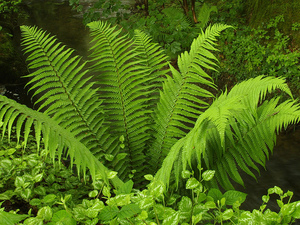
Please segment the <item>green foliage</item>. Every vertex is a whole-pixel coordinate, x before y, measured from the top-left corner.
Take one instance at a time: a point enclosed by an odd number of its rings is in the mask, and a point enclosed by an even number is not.
[[[19,12],[19,8],[18,5],[23,1],[21,0],[2,0],[0,3],[0,13],[6,17],[12,14],[13,13],[17,13]]]
[[[70,170],[65,168],[62,164],[58,164],[53,168],[51,160],[45,159],[43,152],[29,154],[35,151],[34,138],[30,136],[28,145],[23,153],[16,151],[1,157],[1,161],[10,159],[19,160],[36,157],[40,166],[36,168],[34,164],[28,164],[24,171],[24,164],[15,164],[13,170],[29,175],[34,174],[37,169],[44,175],[33,187],[33,195],[26,199],[28,209],[31,208],[28,213],[24,212],[24,202],[18,203],[23,205],[23,211],[19,214],[18,210],[4,211],[4,207],[0,209],[0,221],[4,224],[55,224],[59,223],[68,224],[151,224],[236,224],[262,223],[271,224],[291,224],[300,217],[300,202],[291,202],[293,193],[289,191],[285,193],[278,187],[270,188],[267,194],[262,197],[263,202],[259,209],[255,209],[251,212],[239,209],[246,199],[246,194],[232,190],[223,193],[218,189],[206,189],[203,185],[205,181],[214,179],[214,171],[208,170],[203,172],[202,178],[198,181],[190,171],[184,171],[183,179],[187,180],[186,189],[190,191],[190,196],[181,196],[174,194],[164,195],[159,183],[151,183],[143,190],[133,189],[133,183],[130,179],[117,190],[110,189],[98,178],[92,183],[80,183]],[[9,180],[1,182],[7,186],[0,189],[1,197],[3,191],[12,193],[19,178],[15,173]],[[276,201],[281,209],[278,213],[270,210],[266,207],[271,194],[277,194],[280,198]],[[9,149],[17,143],[2,142],[2,147]],[[15,195],[5,200],[14,203],[19,195]],[[4,171],[0,176],[1,179],[8,171]],[[55,177],[51,182],[49,177]],[[151,175],[147,175],[147,177],[151,180]],[[38,159],[43,157],[44,161]],[[284,201],[287,197],[288,201]]]
[[[27,218],[24,224],[62,221],[67,220],[71,224],[80,221],[89,224],[95,224],[99,221],[112,224],[126,223],[140,224],[153,222],[167,224],[208,222],[238,221],[240,215],[238,207],[245,199],[245,195],[235,191],[227,191],[224,195],[216,189],[219,185],[228,190],[233,188],[231,182],[244,183],[239,174],[241,170],[255,177],[250,169],[258,170],[257,164],[264,165],[275,142],[276,134],[279,130],[299,121],[299,105],[294,101],[287,85],[282,78],[266,77],[260,76],[254,79],[250,79],[233,87],[230,92],[226,91],[216,98],[207,89],[214,89],[215,85],[208,74],[208,70],[216,71],[217,59],[211,52],[216,51],[216,37],[230,26],[219,24],[211,25],[193,41],[190,51],[182,53],[178,58],[178,70],[166,61],[167,57],[157,44],[152,43],[150,38],[142,31],[135,31],[134,40],[120,30],[103,21],[88,23],[93,38],[88,65],[84,62],[69,49],[45,32],[34,27],[22,26],[23,46],[29,62],[28,67],[32,71],[28,85],[35,101],[37,112],[0,95],[0,117],[3,140],[14,141],[25,150],[31,143],[31,134],[34,135],[37,151],[41,151],[42,155],[36,154],[31,156],[37,164],[32,163],[35,172],[14,175],[10,169],[14,162],[6,160],[17,151],[7,149],[3,152],[5,168],[4,181],[14,179],[14,189],[2,195],[7,199],[20,198],[39,209],[35,217]],[[54,170],[48,177],[44,175],[45,169],[41,159],[49,155],[54,163],[60,164],[64,155],[69,156],[71,168],[75,163],[79,175],[82,171],[85,182],[92,181],[94,188],[88,192],[91,200],[83,199],[81,204],[72,199],[72,192],[60,194],[53,192],[61,189],[60,184],[55,184]],[[278,89],[291,98],[283,102],[277,97],[266,100],[268,94]],[[132,190],[134,182],[137,187],[146,187],[146,180],[150,180],[148,188],[142,191]],[[44,181],[52,186],[47,189],[36,188],[37,184]],[[190,196],[177,197],[182,191],[188,192]],[[290,214],[290,219],[297,218],[297,214]],[[215,99],[210,106],[207,101],[211,98]],[[165,196],[167,189],[172,193]],[[66,177],[71,175],[65,172]]]
[[[211,52],[216,50],[215,45],[216,37],[229,26],[218,24],[210,26],[193,41],[190,52],[184,52],[178,58],[178,70],[170,65],[171,77],[167,74],[165,54],[142,32],[136,31],[135,40],[131,40],[118,29],[102,22],[91,22],[89,26],[93,37],[90,58],[90,73],[78,56],[73,56],[73,50],[68,49],[43,31],[33,27],[22,26],[24,51],[30,62],[28,66],[33,72],[27,76],[32,79],[28,83],[38,106],[39,113],[2,96],[0,104],[3,132],[10,139],[14,124],[18,143],[23,129],[25,148],[31,129],[34,129],[38,150],[42,142],[46,152],[53,159],[58,153],[58,161],[65,150],[70,157],[71,165],[76,164],[78,171],[82,171],[85,177],[87,167],[93,179],[100,176],[109,186],[109,179],[116,188],[127,180],[132,178],[142,186],[145,171],[155,174],[162,164],[162,168],[155,176],[154,181],[162,182],[164,189],[173,178],[179,184],[181,172],[187,169],[204,168],[216,171],[217,182],[206,181],[207,185],[215,186],[219,184],[227,189],[232,189],[230,178],[243,185],[238,168],[255,177],[248,167],[258,170],[256,163],[264,165],[269,153],[273,148],[276,134],[282,126],[297,122],[299,118],[298,104],[291,100],[279,104],[279,97],[263,102],[267,94],[277,88],[291,96],[290,91],[282,79],[258,77],[235,86],[230,92],[219,96],[208,109],[207,99],[214,96],[205,87],[215,88],[206,70],[215,70],[217,59]]]
[[[237,26],[235,31],[229,30],[225,32],[221,39],[220,47],[222,54],[220,54],[221,63],[219,73],[212,74],[213,76],[221,86],[224,80],[234,83],[257,76],[262,74],[266,74],[274,76],[280,76],[285,77],[290,84],[293,90],[299,88],[299,73],[300,69],[298,61],[300,55],[299,51],[291,47],[291,39],[288,35],[284,35],[278,27],[284,20],[283,16],[279,16],[264,24],[260,28],[255,29],[242,25]]]

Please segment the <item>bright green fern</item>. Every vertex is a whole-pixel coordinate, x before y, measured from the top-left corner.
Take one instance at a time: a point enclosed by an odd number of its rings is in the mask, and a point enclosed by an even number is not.
[[[212,186],[220,185],[227,189],[232,188],[232,180],[244,184],[239,174],[241,170],[254,177],[253,169],[258,171],[259,164],[264,166],[274,146],[277,132],[289,124],[299,122],[299,105],[292,99],[280,103],[279,98],[266,99],[266,95],[277,88],[291,96],[289,89],[282,78],[259,77],[244,82],[233,87],[229,93],[225,92],[217,98],[208,90],[215,90],[215,85],[208,74],[208,70],[217,70],[217,60],[213,53],[216,49],[216,39],[222,31],[230,26],[219,24],[211,25],[195,39],[189,52],[182,53],[178,58],[178,69],[167,62],[167,57],[157,44],[152,43],[150,37],[140,31],[136,31],[132,39],[121,30],[105,22],[98,21],[88,24],[92,36],[89,61],[85,62],[70,49],[58,42],[56,38],[35,27],[22,26],[23,44],[30,72],[28,86],[33,98],[37,112],[0,95],[0,125],[3,131],[2,136],[10,138],[15,125],[18,142],[23,133],[25,145],[30,133],[35,135],[38,150],[42,142],[51,157],[61,156],[65,151],[70,155],[71,160],[84,175],[89,171],[93,178],[100,175],[107,185],[121,186],[123,182],[133,177],[137,185],[143,185],[144,175],[150,173],[155,174],[155,180],[168,186],[174,180],[179,183],[183,170],[194,170],[196,175],[198,168],[215,169],[217,179],[207,184]],[[118,172],[117,177],[111,170]]]

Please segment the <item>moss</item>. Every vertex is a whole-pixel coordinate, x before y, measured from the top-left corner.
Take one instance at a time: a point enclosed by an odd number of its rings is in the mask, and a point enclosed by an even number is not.
[[[300,23],[300,0],[246,0],[246,9],[248,17],[249,25],[253,27],[258,27],[263,23],[268,21],[280,15],[284,15],[285,22],[280,24],[279,25],[279,29],[284,33],[292,38],[292,43],[294,47],[299,48],[300,44],[300,36],[299,31],[292,31],[292,24],[297,22]]]

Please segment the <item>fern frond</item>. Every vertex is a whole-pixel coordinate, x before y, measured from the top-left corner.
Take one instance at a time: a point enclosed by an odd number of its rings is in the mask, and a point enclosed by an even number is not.
[[[110,128],[110,132],[119,138],[122,134],[125,139],[124,144],[126,146],[122,149],[117,145],[115,149],[111,148],[108,153],[115,157],[112,163],[122,178],[126,179],[132,170],[136,169],[135,179],[142,178],[142,173],[145,163],[145,158],[144,154],[146,141],[150,139],[150,118],[151,109],[148,104],[154,99],[151,94],[153,91],[148,83],[153,81],[152,77],[156,73],[151,74],[151,70],[145,65],[145,59],[138,57],[142,53],[135,48],[134,42],[125,36],[121,36],[121,30],[117,30],[116,27],[112,27],[108,24],[100,21],[89,23],[88,25],[91,30],[91,34],[94,39],[92,40],[93,46],[91,56],[92,70],[100,75],[97,76],[101,90],[101,96],[104,100],[105,108],[105,112],[108,116],[106,121]],[[121,160],[116,157],[118,153],[126,153],[127,157]],[[151,62],[157,64],[160,60]],[[147,48],[151,47],[148,43]]]
[[[153,101],[156,105],[158,100],[159,95],[157,90],[161,90],[162,86],[162,83],[164,79],[165,75],[169,73],[168,58],[166,54],[159,48],[161,48],[157,43],[153,43],[150,37],[143,32],[139,30],[134,31],[135,36],[134,37],[135,43],[137,47],[136,51],[140,52],[139,57],[142,61],[145,67],[149,69],[148,75],[151,79],[147,84],[150,89],[154,91],[149,94],[152,96],[156,94],[155,98]],[[150,106],[150,108],[154,108],[154,106]]]
[[[103,120],[103,114],[101,102],[97,93],[97,89],[93,88],[94,83],[90,81],[91,77],[86,76],[88,71],[83,69],[85,64],[80,57],[74,56],[74,51],[57,42],[56,38],[35,27],[21,26],[24,50],[27,55],[28,53],[27,61],[29,61],[28,68],[34,72],[28,75],[31,79],[28,84],[30,88],[29,90],[34,92],[33,96],[38,98],[35,104],[41,103],[38,109],[54,119],[64,128],[75,135],[77,139],[83,143],[88,148],[99,158],[103,155],[103,149],[107,148],[104,143],[100,141],[99,137],[105,127],[102,126]]]
[[[191,128],[198,116],[208,107],[208,103],[204,99],[213,97],[212,93],[204,88],[203,85],[213,88],[215,87],[210,76],[205,71],[205,69],[211,69],[215,70],[217,59],[211,52],[216,50],[213,46],[215,45],[216,37],[219,36],[220,32],[231,26],[217,24],[206,29],[206,31],[201,33],[198,38],[194,40],[189,53],[187,52],[182,53],[178,58],[178,64],[180,72],[178,71],[170,65],[173,78],[167,78],[164,84],[159,103],[157,107],[155,123],[155,129],[157,133],[155,137],[156,139],[150,151],[150,165],[154,165],[153,172],[159,166],[163,159],[168,153],[171,147],[178,139],[183,137]]]
[[[82,144],[72,133],[63,128],[54,120],[42,113],[38,112],[7,98],[4,96],[0,95],[0,123],[2,120],[2,139],[7,132],[8,137],[9,139],[12,132],[12,127],[16,125],[16,131],[17,141],[20,142],[21,131],[24,137],[25,148],[28,141],[29,134],[34,130],[38,150],[40,147],[41,137],[43,140],[43,145],[47,153],[54,159],[57,155],[61,159],[61,154],[64,149],[68,149],[68,154],[71,160],[71,166],[75,163],[79,173],[82,172],[85,178],[88,168],[93,179],[94,179],[100,175],[103,180],[109,185],[107,174],[109,171],[90,151],[87,147]],[[120,186],[123,182],[116,176],[112,181],[116,187]]]
[[[259,171],[257,164],[264,166],[267,159],[274,146],[277,132],[289,124],[298,122],[300,118],[299,104],[292,100],[288,100],[279,104],[279,98],[274,98],[269,101],[265,101],[260,105],[261,101],[265,99],[266,94],[272,92],[276,87],[289,94],[291,93],[283,79],[267,77],[268,78],[258,77],[243,82],[235,86],[230,93],[224,93],[218,98],[214,102],[204,113],[200,115],[194,127],[179,145],[174,145],[165,160],[161,169],[156,175],[156,179],[165,179],[164,170],[170,171],[176,161],[176,154],[181,154],[182,166],[183,170],[193,168],[192,159],[197,159],[197,165],[203,168],[215,170],[217,182],[222,186],[227,189],[233,188],[230,179],[243,185],[243,181],[239,173],[239,169],[256,178],[251,169],[252,168]],[[216,182],[212,182],[211,185],[216,185]],[[176,179],[179,180],[178,173]]]

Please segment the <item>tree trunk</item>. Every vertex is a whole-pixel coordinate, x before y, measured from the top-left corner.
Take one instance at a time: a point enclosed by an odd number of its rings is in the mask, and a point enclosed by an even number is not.
[[[182,6],[186,15],[188,15],[189,9],[187,0],[183,0],[183,2]]]
[[[197,0],[191,0],[191,8],[194,22],[197,23],[198,23],[195,11],[195,1]]]
[[[148,0],[144,0],[145,12],[146,16],[150,15],[149,14],[148,7]]]

